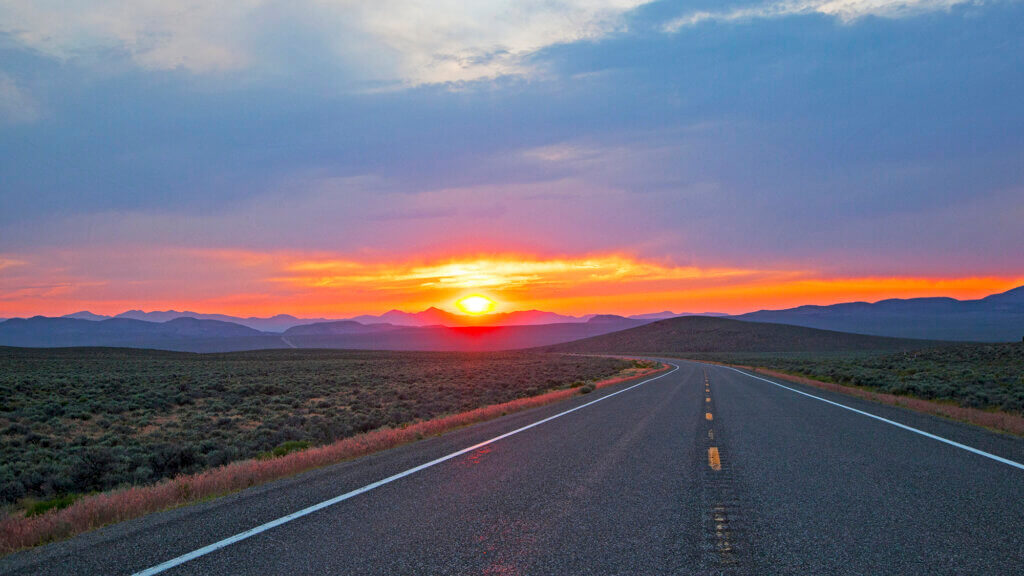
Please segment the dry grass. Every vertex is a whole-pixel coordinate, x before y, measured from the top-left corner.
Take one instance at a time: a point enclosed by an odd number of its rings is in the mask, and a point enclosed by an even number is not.
[[[578,389],[564,389],[412,424],[401,428],[383,428],[341,440],[331,444],[288,454],[279,458],[241,461],[195,474],[179,476],[153,485],[127,488],[83,497],[67,508],[37,516],[13,515],[0,519],[0,555],[64,538],[106,525],[142,516],[146,514],[227,494],[320,467],[387,449],[511,413],[557,402],[579,394]],[[606,387],[653,374],[668,369],[663,366],[644,370],[628,369],[619,376],[596,383],[596,387]]]

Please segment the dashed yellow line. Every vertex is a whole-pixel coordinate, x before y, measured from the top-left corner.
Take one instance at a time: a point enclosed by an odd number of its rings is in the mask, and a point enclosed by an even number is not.
[[[706,397],[706,402],[710,403],[711,401],[710,397]]]
[[[716,447],[710,447],[708,450],[708,461],[710,468],[717,471],[721,470],[721,463],[718,448]]]
[[[706,416],[706,420],[710,421],[713,420],[713,417],[711,413],[707,411]]]

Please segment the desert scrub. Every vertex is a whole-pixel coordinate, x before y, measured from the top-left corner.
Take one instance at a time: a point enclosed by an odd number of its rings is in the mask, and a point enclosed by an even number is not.
[[[798,354],[693,354],[688,357],[773,369],[826,382],[859,387],[890,394],[952,403],[964,407],[1024,414],[1024,343],[1001,344],[960,344],[895,353]]]
[[[317,447],[369,431],[416,422],[537,395],[552,389],[568,388],[572,383],[600,380],[632,365],[627,361],[607,358],[577,357],[526,352],[486,353],[438,353],[308,350],[255,351],[224,354],[198,354],[105,348],[25,349],[0,347],[0,505],[9,505],[28,498],[44,500],[67,494],[101,491],[124,486],[150,484],[182,474],[193,474],[232,462],[296,450],[300,446]]]

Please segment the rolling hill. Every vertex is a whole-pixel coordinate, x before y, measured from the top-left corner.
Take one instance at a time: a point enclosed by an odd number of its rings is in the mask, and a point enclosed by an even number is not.
[[[782,310],[763,310],[733,317],[741,320],[785,324],[854,333],[907,338],[920,338],[965,341],[994,342],[1020,341],[1024,334],[1024,286],[976,300],[960,300],[949,298],[890,299],[873,303],[861,302],[844,303],[826,306],[804,306]]]
[[[578,317],[537,310],[529,310],[471,316],[448,312],[432,306],[422,311],[413,313],[393,309],[381,315],[363,315],[347,319],[364,325],[379,324],[388,324],[396,326],[482,326],[538,325],[557,323],[583,323],[593,315]],[[141,310],[130,310],[113,316],[97,315],[86,310],[66,315],[62,318],[100,321],[113,318],[139,320],[161,323],[180,318],[190,318],[228,322],[245,326],[265,332],[281,333],[293,327],[318,323],[345,321],[322,318],[300,318],[287,314],[279,314],[269,317],[239,317],[220,314],[210,314],[174,310],[145,312]]]
[[[602,316],[583,322],[509,326],[422,326],[362,325],[349,321],[314,324],[292,328],[282,335],[289,344],[299,348],[318,348],[443,351],[489,351],[531,348],[586,338],[643,325],[648,321],[628,319],[618,316]]]
[[[83,311],[60,318],[38,317],[0,321],[0,345],[30,347],[109,346],[204,352],[293,347],[398,350],[497,350],[542,347],[571,342],[563,347],[566,351],[649,353],[681,351],[692,352],[763,352],[901,349],[909,344],[903,338],[922,340],[976,341],[1020,341],[1024,333],[1024,287],[966,302],[950,298],[891,299],[873,303],[859,302],[755,312],[729,318],[718,316],[673,316],[670,311],[628,317],[600,314],[577,317],[532,310],[469,317],[431,307],[415,314],[393,310],[379,316],[361,316],[354,319],[314,321],[281,314],[267,318],[238,318],[225,315],[170,311],[157,312],[129,311],[112,318]],[[627,332],[592,339],[622,330]]]
[[[280,348],[316,348],[409,351],[489,351],[531,348],[584,338],[642,325],[648,321],[628,319],[618,316],[604,316],[585,322],[516,326],[449,327],[445,326],[396,326],[388,324],[362,324],[351,320],[316,323],[292,327],[281,334],[262,332],[234,323],[183,317],[161,322],[116,318],[96,321],[70,318],[39,317],[15,319],[0,323],[0,346],[35,347],[69,347],[92,346],[140,348],[195,352],[220,352]]]
[[[315,319],[305,319],[286,314],[279,314],[268,317],[239,317],[220,314],[204,314],[188,311],[179,312],[174,310],[145,312],[141,310],[130,310],[114,316],[114,318],[123,318],[161,323],[180,318],[192,318],[204,320],[213,320],[242,325],[263,332],[281,332],[293,326],[328,320],[323,318]],[[92,314],[86,311],[64,316],[92,320],[101,320],[109,317]]]
[[[722,318],[691,316],[667,319],[638,327],[547,347],[545,351],[573,353],[645,354],[649,355],[682,353],[731,352],[810,352],[889,351],[919,348],[940,344],[934,341],[901,339],[845,333],[796,326],[744,321]]]
[[[280,337],[232,323],[183,317],[161,323],[119,318],[96,321],[70,318],[50,318],[38,316],[26,319],[11,319],[0,323],[0,346],[51,347],[96,346],[146,348],[169,350],[213,352],[284,347]]]

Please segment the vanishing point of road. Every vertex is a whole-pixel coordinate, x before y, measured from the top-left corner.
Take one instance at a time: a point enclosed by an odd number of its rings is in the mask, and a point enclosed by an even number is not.
[[[655,379],[624,384],[259,487],[213,501],[148,516],[0,560],[0,574],[108,575],[315,574],[1020,574],[1024,568],[1024,439],[959,423],[716,366],[673,360],[676,369]]]

